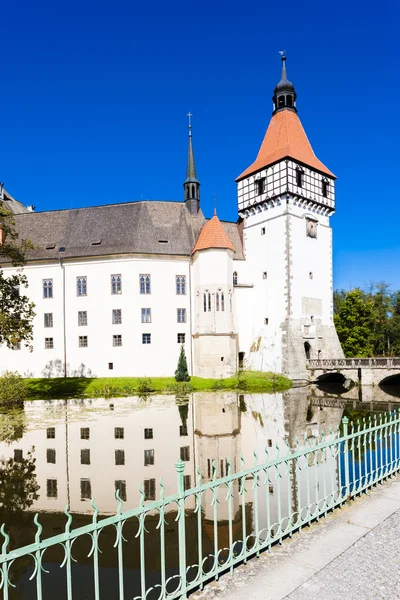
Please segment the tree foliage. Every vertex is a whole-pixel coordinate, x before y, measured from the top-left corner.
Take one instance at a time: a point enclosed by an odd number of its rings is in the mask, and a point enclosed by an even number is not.
[[[175,379],[179,382],[190,381],[190,377],[188,372],[187,361],[184,348],[182,344],[181,348],[177,368],[175,372]]]
[[[27,296],[20,292],[28,287],[28,280],[21,270],[25,260],[26,249],[32,247],[29,241],[19,239],[11,213],[0,200],[0,232],[2,243],[0,243],[0,344],[5,343],[9,348],[24,341],[26,346],[31,347],[33,336],[33,327],[32,322],[34,315],[34,305]],[[1,268],[5,264],[17,267],[17,271],[13,275],[6,276]]]
[[[23,406],[23,403],[27,396],[27,386],[25,380],[16,372],[10,372],[6,371],[0,378],[0,407],[5,407],[9,408]]]
[[[349,290],[337,290],[334,294],[334,320],[336,329],[346,357],[400,356],[400,291],[390,292],[390,285],[384,282],[375,284],[371,284],[366,291],[359,288]]]

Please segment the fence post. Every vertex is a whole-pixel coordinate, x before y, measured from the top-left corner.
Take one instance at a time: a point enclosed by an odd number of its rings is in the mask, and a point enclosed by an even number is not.
[[[179,570],[181,585],[180,590],[182,591],[181,600],[187,599],[186,590],[186,550],[185,527],[185,500],[183,495],[184,493],[184,477],[185,463],[180,459],[175,465],[178,477],[178,506],[179,510],[178,515],[178,530],[179,552]]]
[[[344,471],[345,479],[346,499],[349,497],[350,493],[349,469],[349,459],[348,452],[349,454],[348,433],[348,426],[349,420],[347,417],[343,417],[342,422],[343,426],[344,448],[344,467],[345,467]]]

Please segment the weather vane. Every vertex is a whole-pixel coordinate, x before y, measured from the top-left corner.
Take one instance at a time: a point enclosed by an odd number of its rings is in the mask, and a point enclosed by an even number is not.
[[[286,50],[283,50],[279,51],[279,53],[283,59],[284,56],[285,58],[286,56]]]
[[[191,127],[191,117],[193,116],[191,112],[189,110],[189,113],[187,114],[189,122],[189,127]]]

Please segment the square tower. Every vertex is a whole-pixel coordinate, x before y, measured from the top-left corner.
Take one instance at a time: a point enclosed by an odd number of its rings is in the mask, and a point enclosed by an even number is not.
[[[297,114],[295,89],[286,74],[286,57],[282,56],[282,77],[274,91],[274,108],[273,115],[255,162],[237,178],[238,212],[244,223],[244,243],[246,259],[242,273],[238,273],[236,295],[237,299],[240,351],[247,367],[256,370],[281,372],[293,378],[307,378],[307,360],[314,358],[337,358],[343,355],[333,322],[332,255],[332,232],[330,226],[330,216],[335,212],[335,176],[315,155]]]

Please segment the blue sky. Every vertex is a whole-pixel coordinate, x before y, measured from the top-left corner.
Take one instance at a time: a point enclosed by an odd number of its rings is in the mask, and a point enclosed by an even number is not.
[[[254,160],[271,116],[271,95],[280,75],[279,49],[286,48],[288,75],[297,88],[299,115],[317,156],[337,175],[337,214],[331,219],[334,233],[334,285],[345,288],[385,280],[400,289],[399,195],[398,191],[400,126],[398,104],[400,94],[398,32],[400,10],[394,1],[370,2],[338,1],[235,2],[145,2],[88,0],[60,2],[22,0],[3,4],[0,115],[0,179],[15,197],[42,210],[145,199],[181,199],[187,151],[187,111],[193,112],[193,137],[204,212],[210,217],[215,193],[220,219],[237,220],[235,178]]]

